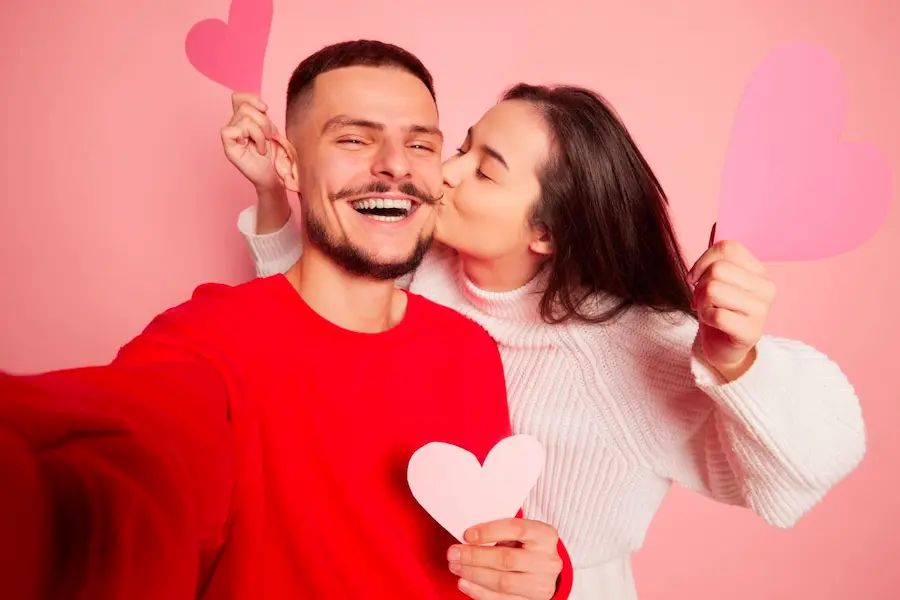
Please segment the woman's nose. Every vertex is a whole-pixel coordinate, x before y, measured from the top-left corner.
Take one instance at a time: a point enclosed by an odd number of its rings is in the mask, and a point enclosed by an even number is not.
[[[444,185],[453,188],[460,184],[460,164],[457,155],[448,159],[444,162],[442,168]]]

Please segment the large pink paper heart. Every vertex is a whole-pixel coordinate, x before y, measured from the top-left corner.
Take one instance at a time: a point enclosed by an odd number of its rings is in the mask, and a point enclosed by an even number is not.
[[[515,517],[543,470],[545,456],[543,448],[535,438],[525,435],[515,435],[501,441],[490,451],[482,466],[472,453],[453,445],[440,442],[429,443],[415,452],[408,463],[408,482],[413,495],[422,507],[441,525],[462,543],[465,531],[472,526],[495,520]]]
[[[851,250],[869,239],[884,221],[890,204],[891,176],[887,159],[868,143],[841,141],[847,102],[847,94],[839,64],[826,50],[807,43],[786,44],[767,57],[752,77],[740,103],[725,163],[715,239],[732,239],[743,244],[761,260],[776,261],[825,259]]]
[[[195,24],[188,33],[185,42],[185,50],[191,64],[206,77],[235,91],[253,92],[259,94],[261,90],[264,61],[273,13],[273,0],[232,0],[227,23],[217,19],[206,19]]]

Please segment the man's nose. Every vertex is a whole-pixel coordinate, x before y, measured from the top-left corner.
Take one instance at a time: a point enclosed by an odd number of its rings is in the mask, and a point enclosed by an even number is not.
[[[373,167],[374,174],[396,180],[406,179],[410,176],[411,168],[411,164],[406,149],[405,145],[396,143],[384,143],[380,149]]]

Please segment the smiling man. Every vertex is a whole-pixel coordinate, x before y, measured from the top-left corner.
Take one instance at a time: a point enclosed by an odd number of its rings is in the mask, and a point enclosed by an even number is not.
[[[0,596],[13,598],[176,599],[327,598],[331,600],[373,598],[462,599],[445,557],[454,541],[414,501],[404,481],[407,463],[414,450],[431,441],[453,442],[481,459],[510,429],[502,367],[496,346],[481,328],[456,313],[395,287],[393,280],[417,267],[432,238],[434,204],[441,188],[441,139],[431,77],[418,59],[394,45],[363,41],[332,45],[309,57],[295,71],[288,88],[287,140],[280,139],[272,156],[280,182],[300,196],[305,253],[288,273],[235,286],[201,285],[191,300],[160,315],[108,365],[22,377],[0,375]],[[560,564],[555,541],[541,552],[529,552],[529,575],[545,589],[556,580]],[[236,153],[251,140],[238,124],[226,131]],[[469,589],[473,597],[504,598],[484,589]]]
[[[304,201],[302,219],[310,243],[352,274],[390,281],[412,271],[420,263],[432,240],[434,209],[442,184],[440,157],[443,140],[430,85],[406,71],[371,67],[362,65],[333,70],[318,75],[313,91],[304,77],[296,76],[290,85],[286,132],[298,152],[292,170],[290,145],[282,149],[276,159],[282,181]],[[393,90],[390,99],[371,93],[377,89]],[[395,98],[419,98],[419,103],[396,102]],[[362,176],[359,165],[365,165]]]

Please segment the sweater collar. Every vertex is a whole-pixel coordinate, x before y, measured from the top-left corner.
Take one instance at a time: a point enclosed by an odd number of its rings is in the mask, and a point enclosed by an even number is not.
[[[547,282],[546,272],[540,272],[526,284],[514,290],[503,292],[492,292],[481,289],[467,277],[463,269],[461,260],[457,260],[456,279],[459,287],[468,303],[479,311],[491,317],[503,320],[537,325],[545,323],[540,314],[540,301]]]

